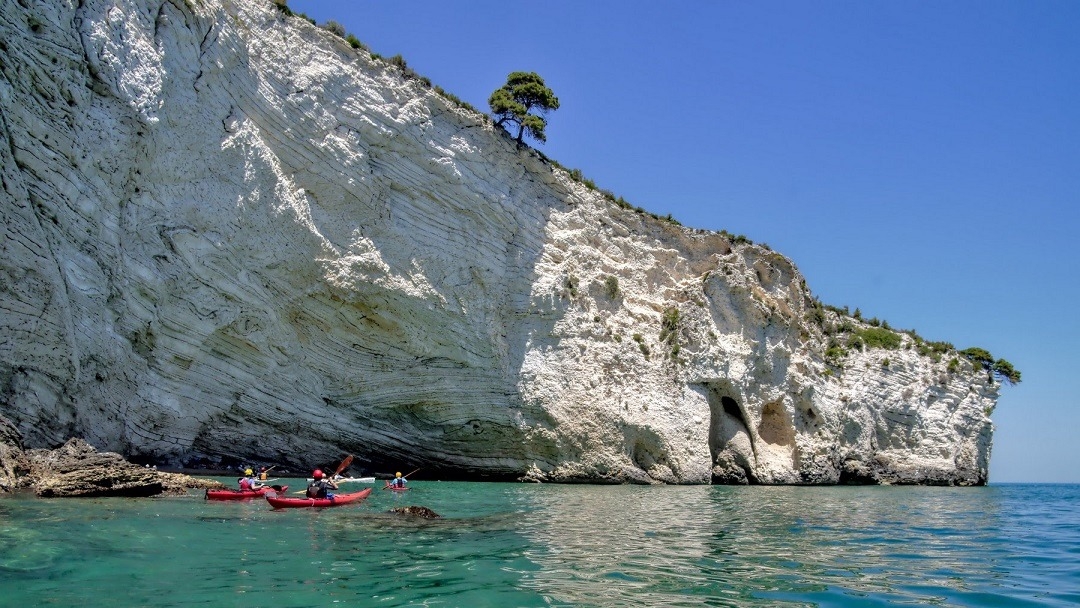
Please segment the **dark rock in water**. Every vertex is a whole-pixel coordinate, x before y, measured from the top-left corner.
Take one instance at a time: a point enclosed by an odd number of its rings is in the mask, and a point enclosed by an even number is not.
[[[396,507],[389,510],[389,512],[416,516],[430,519],[439,518],[442,516],[427,507],[419,506],[407,506],[403,507]]]
[[[39,497],[72,497],[117,496],[140,497],[165,494],[178,495],[186,494],[189,488],[210,488],[223,487],[220,482],[196,478],[176,473],[161,472],[147,466],[141,466],[128,462],[119,454],[111,452],[99,452],[95,447],[75,437],[56,450],[24,449],[20,431],[7,419],[0,415],[0,492],[8,492],[31,486]]]
[[[99,452],[90,444],[80,439],[74,438],[55,450],[27,450],[26,456],[31,465],[30,477],[36,494],[41,497],[93,497],[110,496],[145,497],[163,494],[185,494],[188,487],[220,487],[221,483],[208,480],[200,480],[179,474],[160,472],[155,469],[130,463],[117,453],[109,452]]]
[[[164,487],[155,470],[128,463],[118,454],[110,452],[99,452],[91,445],[80,439],[72,439],[56,450],[31,450],[30,455],[39,477],[34,489],[40,497],[78,496],[152,496],[163,493]]]

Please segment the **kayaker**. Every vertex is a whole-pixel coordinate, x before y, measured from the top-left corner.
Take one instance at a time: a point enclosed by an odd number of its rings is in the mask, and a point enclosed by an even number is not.
[[[259,478],[260,481],[267,481],[268,477],[269,469],[266,466],[260,467]]]
[[[326,478],[320,469],[316,469],[312,475],[312,481],[308,484],[306,494],[307,498],[333,498],[334,494],[328,490],[337,490],[338,486],[333,480]]]
[[[265,485],[257,481],[251,468],[247,468],[245,471],[245,476],[239,479],[239,486],[241,490],[252,491],[260,489]]]
[[[397,472],[395,478],[387,484],[391,487],[404,488],[407,482],[407,478],[403,477],[401,472]]]

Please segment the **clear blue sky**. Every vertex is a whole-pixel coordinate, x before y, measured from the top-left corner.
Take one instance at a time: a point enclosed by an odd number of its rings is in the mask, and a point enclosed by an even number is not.
[[[466,2],[289,0],[290,7],[323,23],[333,19],[383,57],[401,54],[415,71],[481,110],[510,71],[537,71],[561,100],[561,109],[549,115],[548,142],[535,147],[631,203],[691,227],[740,233],[795,260],[815,294],[826,304],[851,307],[931,339],[984,348],[1022,370],[1022,384],[1004,388],[996,412],[990,482],[1080,482],[1080,368],[1080,245],[1080,2],[1069,0],[862,2],[637,2],[558,0],[536,3],[472,0]]]

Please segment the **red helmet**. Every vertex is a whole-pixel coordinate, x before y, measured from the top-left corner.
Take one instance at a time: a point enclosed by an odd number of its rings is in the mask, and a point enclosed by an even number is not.
[[[322,471],[318,469],[316,469],[313,473],[313,479],[317,480],[322,478],[324,475]]]

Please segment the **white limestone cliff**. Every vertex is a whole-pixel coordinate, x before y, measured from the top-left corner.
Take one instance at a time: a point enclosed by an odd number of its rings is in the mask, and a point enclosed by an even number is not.
[[[644,483],[986,483],[997,385],[962,359],[958,370],[920,354],[907,334],[900,350],[852,350],[839,366],[825,363],[826,327],[842,321],[831,312],[815,319],[816,302],[790,259],[723,234],[689,229],[618,206],[503,135],[486,120],[325,31],[259,0],[16,0],[0,3],[0,115],[3,225],[0,235],[0,370],[3,410],[31,447],[53,447],[76,435],[101,450],[177,465],[270,461],[303,468],[352,453],[368,471],[420,466],[433,477]]]

